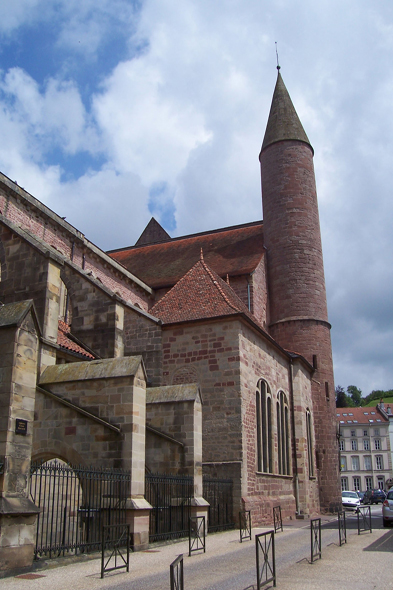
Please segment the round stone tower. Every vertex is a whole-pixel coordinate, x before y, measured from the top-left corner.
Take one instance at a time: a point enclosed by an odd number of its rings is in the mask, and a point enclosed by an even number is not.
[[[269,330],[274,339],[285,349],[303,355],[315,368],[312,382],[316,459],[318,472],[321,510],[335,510],[341,503],[339,486],[338,449],[336,434],[335,396],[330,331],[328,319],[318,208],[313,161],[313,149],[299,119],[278,69],[278,75],[267,126],[260,155],[262,187],[264,242],[267,252],[268,280],[270,317]]]

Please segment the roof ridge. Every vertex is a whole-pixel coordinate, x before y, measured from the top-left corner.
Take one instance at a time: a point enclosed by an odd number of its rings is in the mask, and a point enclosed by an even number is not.
[[[212,280],[213,283],[216,287],[228,305],[234,310],[239,312],[240,310],[233,305],[223,290],[221,286],[217,280],[215,280],[213,273],[214,271],[208,267],[204,260],[200,261],[209,275]],[[216,273],[214,273],[220,281],[221,281],[225,282]],[[232,289],[234,295],[236,296],[236,294],[230,286],[231,285],[227,285]],[[239,301],[241,302],[240,298]]]
[[[115,249],[111,249],[104,252],[108,255],[112,253],[121,252],[127,250],[142,248],[170,242],[174,242],[182,240],[211,234],[222,233],[227,231],[240,229],[248,227],[253,227],[259,225],[263,225],[263,218],[262,220],[258,220],[221,228],[217,228],[212,230],[207,230],[200,232],[178,236],[172,237],[169,239],[158,242],[154,244],[149,244],[138,246],[134,245],[126,247],[122,247]]]

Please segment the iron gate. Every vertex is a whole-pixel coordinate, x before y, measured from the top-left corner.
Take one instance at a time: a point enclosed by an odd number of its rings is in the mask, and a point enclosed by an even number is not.
[[[30,494],[32,500],[41,510],[37,522],[35,558],[44,555],[50,558],[68,554],[74,554],[101,549],[101,532],[104,525],[124,524],[126,520],[125,509],[126,499],[130,489],[130,473],[120,470],[95,469],[78,466],[70,466],[61,461],[53,460],[43,464],[33,463],[31,467]]]
[[[145,496],[147,501],[151,504],[152,508],[150,512],[150,526],[149,539],[151,542],[182,537],[188,535],[189,519],[191,512],[191,502],[193,495],[193,477],[181,476],[157,475],[147,474],[145,481]]]
[[[233,481],[230,479],[212,479],[203,477],[203,497],[209,504],[208,531],[212,532],[230,529],[235,527],[233,512]]]

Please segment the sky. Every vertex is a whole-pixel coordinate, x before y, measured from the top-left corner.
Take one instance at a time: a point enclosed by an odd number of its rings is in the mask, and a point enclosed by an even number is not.
[[[1,0],[0,11],[0,170],[85,234],[87,238],[104,250],[133,245],[153,215],[173,237],[262,219],[259,155],[276,79],[276,42],[283,79],[313,148],[319,206],[336,385],[357,385],[365,395],[376,389],[393,389],[393,201],[390,188],[393,165],[393,3],[389,0],[181,0]]]

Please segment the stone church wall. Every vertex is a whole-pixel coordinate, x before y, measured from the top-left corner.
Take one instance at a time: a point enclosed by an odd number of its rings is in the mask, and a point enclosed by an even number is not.
[[[119,294],[124,300],[133,304],[137,304],[146,312],[151,304],[152,290],[133,280],[129,273],[93,244],[86,239],[83,234],[22,189],[0,174],[0,217],[10,222],[32,234],[43,244],[48,244],[69,260],[87,272],[91,271],[103,284],[114,292]]]

